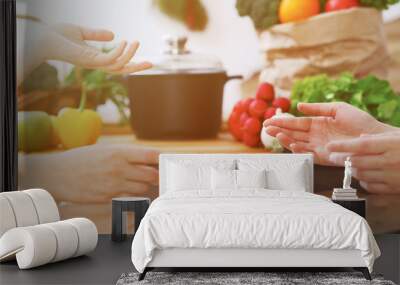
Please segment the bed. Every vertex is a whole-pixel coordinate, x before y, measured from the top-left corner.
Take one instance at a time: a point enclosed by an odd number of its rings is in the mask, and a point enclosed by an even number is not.
[[[370,280],[374,261],[381,254],[366,219],[332,202],[328,198],[313,194],[313,156],[306,154],[164,154],[160,156],[160,196],[154,200],[136,232],[132,245],[132,261],[136,269],[141,273],[138,279],[143,279],[147,271],[154,268],[213,267],[254,268],[289,267],[351,267],[362,271],[366,278]]]

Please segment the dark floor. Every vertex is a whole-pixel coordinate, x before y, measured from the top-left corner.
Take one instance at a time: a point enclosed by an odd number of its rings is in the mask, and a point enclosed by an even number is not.
[[[15,262],[4,263],[0,265],[0,285],[33,284],[115,284],[121,274],[125,272],[132,272],[134,269],[130,259],[130,251],[131,239],[118,243],[111,242],[110,236],[103,235],[99,237],[99,243],[96,250],[87,256],[80,257],[73,259],[28,270],[19,270]],[[376,261],[374,273],[383,274],[386,279],[399,283],[400,279],[400,235],[380,235],[382,236],[375,236],[382,252],[382,257]],[[337,268],[338,271],[349,270]],[[334,268],[327,271],[335,270]]]
[[[19,270],[15,262],[0,264],[0,285],[33,284],[81,284],[115,284],[121,274],[125,272],[130,272],[134,270],[130,257],[130,253],[131,239],[120,243],[115,243],[111,241],[110,236],[105,235],[101,235],[96,250],[87,256],[83,256],[72,259],[27,270]]]

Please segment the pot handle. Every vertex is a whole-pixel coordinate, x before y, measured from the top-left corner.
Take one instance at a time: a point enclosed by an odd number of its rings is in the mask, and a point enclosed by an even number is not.
[[[227,81],[237,79],[243,79],[243,76],[241,75],[234,75],[232,76],[227,76]]]

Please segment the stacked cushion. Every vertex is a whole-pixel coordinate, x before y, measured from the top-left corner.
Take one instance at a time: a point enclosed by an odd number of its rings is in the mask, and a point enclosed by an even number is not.
[[[85,254],[93,250],[97,244],[97,230],[94,224],[90,220],[83,218],[77,218],[68,220],[33,226],[15,228],[8,231],[0,238],[0,260],[7,259],[15,255],[20,269],[27,269]]]
[[[0,237],[6,232],[11,229],[16,227],[17,226],[15,217],[13,211],[12,207],[8,199],[7,199],[2,195],[0,193]]]
[[[60,220],[59,212],[56,204],[52,196],[46,191],[42,189],[32,189],[23,191],[4,192],[0,193],[0,209],[2,218],[0,224],[0,237],[7,231],[15,227],[20,227],[31,226],[44,223],[55,222]]]
[[[10,260],[16,258],[19,266],[22,270],[61,260],[82,255],[91,251],[96,247],[98,235],[96,226],[90,220],[83,218],[77,218],[63,221],[59,221],[60,217],[57,206],[52,196],[46,191],[42,189],[29,189],[31,190],[7,192],[0,193],[0,261]]]

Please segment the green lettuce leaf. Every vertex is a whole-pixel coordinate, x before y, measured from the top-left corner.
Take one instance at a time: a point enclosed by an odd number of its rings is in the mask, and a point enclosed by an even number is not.
[[[361,5],[375,8],[379,10],[384,10],[388,9],[390,5],[393,5],[399,2],[400,0],[360,0]]]
[[[365,77],[359,80],[349,73],[344,73],[336,79],[333,79],[324,74],[308,77],[296,82],[293,87],[291,97],[292,101],[291,112],[296,115],[301,115],[297,110],[297,103],[302,102],[314,103],[317,102],[346,102],[356,107],[369,113],[380,121],[391,124],[396,126],[400,126],[400,96],[395,93],[388,82],[371,75]]]

